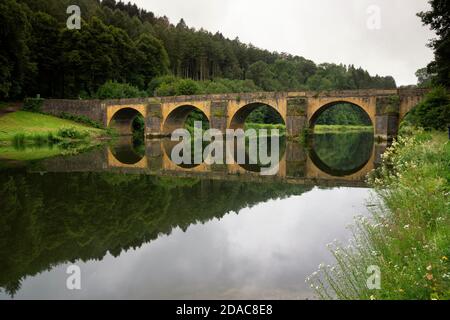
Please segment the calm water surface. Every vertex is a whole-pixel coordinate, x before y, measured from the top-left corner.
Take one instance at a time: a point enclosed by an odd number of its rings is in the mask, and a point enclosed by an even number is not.
[[[286,143],[278,176],[263,179],[253,172],[232,166],[214,167],[177,168],[167,157],[164,141],[153,141],[140,148],[124,144],[96,149],[80,155],[53,158],[25,163],[3,159],[0,174],[0,299],[84,299],[105,298],[120,299],[296,299],[315,298],[304,279],[318,268],[319,263],[332,263],[333,259],[325,245],[335,239],[345,242],[351,237],[346,226],[352,223],[354,216],[368,214],[366,204],[371,201],[371,191],[364,185],[363,178],[376,164],[384,147],[375,145],[369,134],[330,134],[315,137],[311,148],[307,150],[296,144]],[[73,264],[81,268],[81,290],[66,289],[67,267]]]

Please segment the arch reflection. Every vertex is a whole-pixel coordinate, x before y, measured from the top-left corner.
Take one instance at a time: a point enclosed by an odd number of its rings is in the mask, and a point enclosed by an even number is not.
[[[131,136],[124,136],[118,138],[115,142],[110,148],[110,151],[117,161],[125,165],[133,165],[139,163],[145,156],[145,145],[143,141],[139,139],[135,139]]]
[[[278,179],[284,179],[292,182],[309,180],[316,181],[320,180],[364,182],[366,176],[378,163],[379,156],[384,150],[386,146],[375,145],[373,137],[369,134],[356,133],[354,134],[324,134],[314,136],[310,143],[310,147],[306,148],[297,142],[288,140],[280,141],[280,153],[278,167],[278,172],[271,174]],[[147,173],[160,175],[171,174],[195,175],[200,173],[204,176],[212,176],[216,178],[225,179],[241,176],[244,180],[246,176],[253,177],[260,176],[264,165],[240,164],[236,161],[237,144],[233,155],[227,154],[226,146],[224,142],[223,164],[203,162],[199,164],[177,165],[171,158],[172,149],[178,143],[167,139],[157,140],[147,140],[145,146],[141,152],[137,151],[131,139],[121,139],[119,143],[109,149],[110,158],[105,168],[131,168],[140,169]],[[246,152],[245,157],[248,161],[248,153]]]
[[[349,176],[358,172],[366,166],[372,157],[374,148],[374,138],[371,132],[354,132],[350,133],[341,133],[337,134],[333,133],[315,134],[311,139],[309,155],[312,162],[322,171],[332,176],[339,177]]]

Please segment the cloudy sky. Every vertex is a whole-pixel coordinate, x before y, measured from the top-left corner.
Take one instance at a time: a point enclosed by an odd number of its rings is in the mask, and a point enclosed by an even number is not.
[[[351,64],[365,68],[372,74],[393,75],[399,85],[416,84],[416,78],[414,74],[417,69],[426,66],[433,58],[432,51],[425,45],[434,34],[427,28],[423,26],[416,13],[428,8],[427,0],[162,0],[130,0],[139,6],[151,11],[160,16],[165,15],[175,24],[183,17],[189,27],[202,28],[212,32],[219,31],[227,37],[232,38],[239,37],[241,41],[269,50],[300,55],[319,63],[328,62]]]

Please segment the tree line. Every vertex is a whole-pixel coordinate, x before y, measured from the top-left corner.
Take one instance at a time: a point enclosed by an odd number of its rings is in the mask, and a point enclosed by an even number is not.
[[[62,98],[88,98],[97,96],[100,88],[104,85],[102,96],[107,96],[112,89],[108,87],[126,84],[130,88],[117,90],[132,95],[175,95],[187,92],[209,93],[261,91],[316,90],[380,88],[386,89],[397,87],[392,77],[371,76],[367,71],[352,65],[322,64],[316,65],[313,61],[297,56],[263,50],[252,45],[243,43],[238,39],[228,39],[219,32],[213,33],[188,27],[183,20],[173,25],[167,17],[159,17],[130,3],[112,0],[3,0],[0,4],[0,20],[3,24],[0,33],[0,99],[18,99],[39,94],[43,97]],[[81,9],[82,21],[80,30],[69,30],[66,26],[68,5],[77,4]]]
[[[417,14],[421,19],[424,25],[428,26],[436,33],[436,37],[429,42],[428,46],[434,50],[434,60],[429,63],[427,67],[420,69],[415,73],[420,87],[430,88],[431,90],[425,97],[407,116],[404,122],[428,129],[446,130],[450,130],[450,25],[450,2],[446,0],[429,0],[429,10]]]

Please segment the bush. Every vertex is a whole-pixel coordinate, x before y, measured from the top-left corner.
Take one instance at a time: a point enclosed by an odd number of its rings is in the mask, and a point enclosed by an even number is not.
[[[165,87],[166,89],[171,88],[173,88],[173,83],[175,83],[178,79],[178,78],[172,75],[165,75],[167,76],[163,76],[155,78],[149,83],[148,88],[148,92],[153,96],[160,96],[175,95],[175,91],[174,90],[172,94],[166,94],[162,95],[157,93],[157,90],[162,90],[161,87]]]
[[[41,112],[42,107],[44,100],[45,99],[39,98],[26,98],[23,105],[22,110],[32,112]]]
[[[96,98],[101,99],[112,99],[133,98],[146,97],[148,93],[141,91],[137,88],[129,84],[124,83],[120,83],[112,81],[108,81],[100,87],[95,95]]]
[[[170,75],[156,78],[151,81],[148,88],[148,92],[152,95],[157,96],[195,95],[196,94],[221,94],[237,92],[255,92],[263,90],[254,84],[253,80],[238,80],[222,79],[218,78],[213,80],[201,81],[196,81],[189,79],[183,79]]]
[[[26,137],[24,133],[18,133],[13,136],[13,145],[17,148],[22,148],[25,143],[25,141]]]
[[[193,95],[200,94],[202,90],[201,89],[200,85],[195,81],[190,79],[182,79],[177,83],[176,90],[176,95]]]
[[[156,96],[169,96],[190,95],[194,95],[202,93],[202,89],[200,85],[196,81],[189,79],[183,79],[171,77],[163,77],[160,81],[157,87],[154,92]],[[155,82],[151,84],[151,88],[159,82],[155,80]]]
[[[93,120],[86,116],[81,115],[74,115],[64,112],[59,115],[60,118],[69,120],[83,124],[96,128],[100,129],[104,129],[104,127],[99,123]]]
[[[74,127],[64,127],[59,129],[57,135],[62,138],[73,139],[83,139],[89,136],[89,133],[86,131],[81,131]]]
[[[409,113],[405,119],[405,121],[415,126],[427,129],[445,130],[450,123],[450,98],[449,94],[444,87],[436,87],[426,95],[424,100],[420,103]]]

